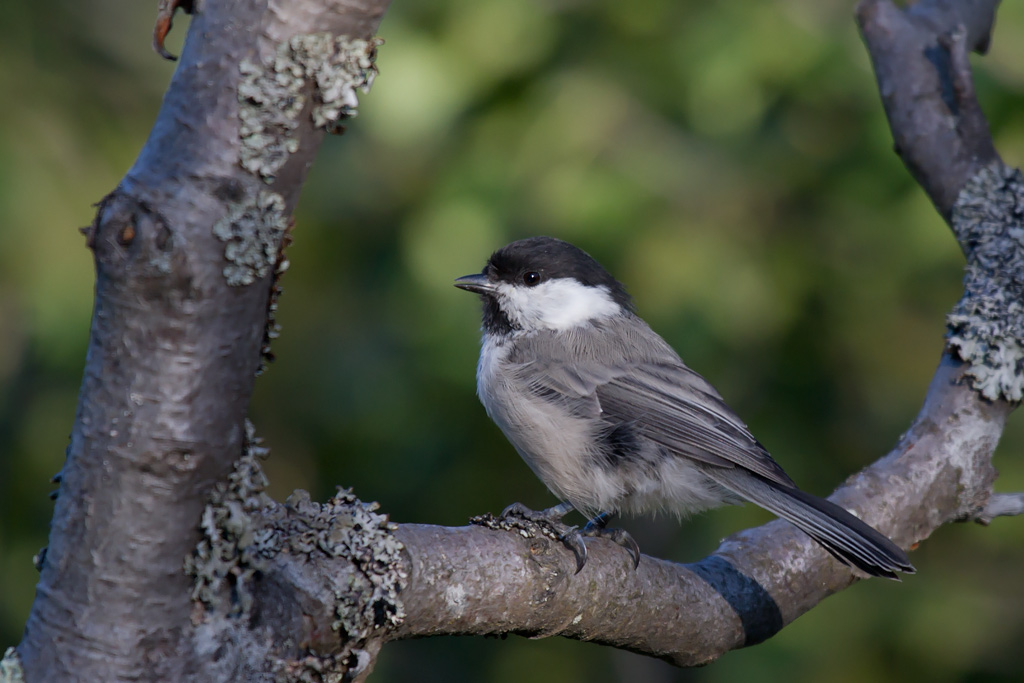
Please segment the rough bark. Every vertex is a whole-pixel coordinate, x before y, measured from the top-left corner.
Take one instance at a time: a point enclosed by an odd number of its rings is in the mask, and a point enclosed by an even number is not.
[[[708,662],[728,650],[763,641],[825,598],[859,579],[804,536],[782,521],[736,534],[705,560],[685,566],[645,556],[636,572],[620,547],[595,540],[587,567],[576,576],[572,553],[528,523],[509,532],[484,523],[464,528],[393,524],[344,492],[323,506],[298,493],[282,505],[265,498],[258,449],[243,421],[259,362],[277,253],[301,185],[320,139],[352,105],[351,90],[372,67],[372,45],[312,34],[369,39],[388,3],[317,0],[230,3],[211,0],[189,4],[195,13],[182,59],[150,139],[122,184],[102,202],[88,237],[98,268],[95,308],[79,405],[37,594],[22,643],[0,663],[0,680],[23,668],[26,680],[335,680],[366,677],[380,648],[389,640],[444,634],[516,633],[592,640],[690,665]],[[986,46],[997,2],[924,2],[902,11],[885,0],[864,0],[857,12],[899,153],[985,277],[1021,260],[998,261],[979,248],[978,230],[998,233],[1020,228],[1001,199],[989,200],[980,178],[991,178],[993,196],[1020,184],[1000,167],[971,83],[965,51]],[[843,485],[832,498],[909,548],[946,522],[1022,512],[1021,494],[992,495],[991,456],[1014,401],[1004,394],[983,398],[962,344],[943,356],[921,413],[893,451]],[[980,205],[990,220],[968,224],[966,208]]]

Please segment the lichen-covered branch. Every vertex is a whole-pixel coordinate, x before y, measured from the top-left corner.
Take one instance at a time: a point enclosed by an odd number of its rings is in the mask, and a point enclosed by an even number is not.
[[[967,260],[963,297],[948,317],[948,342],[953,352],[968,364],[967,377],[984,398],[1020,402],[1024,397],[1024,248],[1024,226],[1019,208],[1024,197],[1020,172],[1005,167],[994,148],[985,118],[975,94],[967,52],[987,50],[998,0],[973,0],[969,2],[925,0],[903,11],[887,0],[862,0],[857,13],[860,30],[871,56],[879,88],[899,155],[950,225]]]
[[[1024,397],[1024,212],[1024,177],[1019,170],[1007,168],[997,159],[982,168],[968,181],[953,208],[952,228],[967,257],[964,281],[964,295],[947,318],[948,344],[968,366],[967,373],[973,385],[984,398],[1019,403]]]
[[[394,525],[371,504],[364,504],[344,489],[325,504],[315,503],[304,490],[294,493],[282,506],[265,494],[266,481],[259,462],[268,452],[260,446],[248,421],[245,449],[227,481],[216,485],[202,516],[202,538],[186,562],[186,572],[193,582],[194,621],[201,625],[204,638],[227,647],[246,645],[245,661],[262,664],[265,670],[303,681],[311,673],[361,674],[373,665],[372,649],[385,629],[397,625],[404,616],[398,596],[407,576],[400,562],[401,544],[393,537]],[[248,632],[264,637],[239,639],[239,624],[245,624]],[[285,647],[269,647],[280,640]]]

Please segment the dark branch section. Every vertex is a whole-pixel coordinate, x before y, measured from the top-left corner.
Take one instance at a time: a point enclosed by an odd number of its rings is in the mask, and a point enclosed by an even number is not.
[[[688,566],[691,571],[724,598],[740,620],[744,637],[743,646],[755,645],[768,639],[782,629],[784,624],[779,606],[765,588],[750,577],[737,570],[735,566],[720,557],[712,555],[701,561]]]

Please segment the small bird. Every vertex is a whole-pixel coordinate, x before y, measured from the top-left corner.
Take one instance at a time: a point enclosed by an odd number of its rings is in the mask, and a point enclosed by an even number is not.
[[[454,286],[480,295],[483,303],[482,345],[477,372],[478,395],[487,412],[538,477],[563,503],[538,515],[554,523],[573,508],[591,518],[581,535],[606,537],[628,549],[637,567],[640,550],[626,532],[606,527],[614,513],[649,513],[661,510],[684,515],[723,505],[750,501],[791,522],[844,563],[870,575],[898,579],[897,572],[915,572],[905,553],[892,541],[839,506],[801,491],[706,380],[685,365],[675,351],[636,314],[626,289],[587,253],[569,243],[549,237],[534,237],[514,242],[493,253],[481,273],[458,277]],[[578,572],[586,562],[586,548],[579,531],[572,530],[562,538],[576,554]],[[516,503],[502,514],[530,512]]]

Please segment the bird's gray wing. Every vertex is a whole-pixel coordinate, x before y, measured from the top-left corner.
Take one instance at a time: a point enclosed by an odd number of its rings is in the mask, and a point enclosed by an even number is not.
[[[705,379],[684,365],[675,351],[640,319],[632,316],[603,321],[577,332],[539,332],[519,339],[509,357],[533,394],[565,406],[581,417],[600,417],[621,440],[620,428],[629,428],[673,454],[723,468],[741,467],[787,487],[795,485]]]

